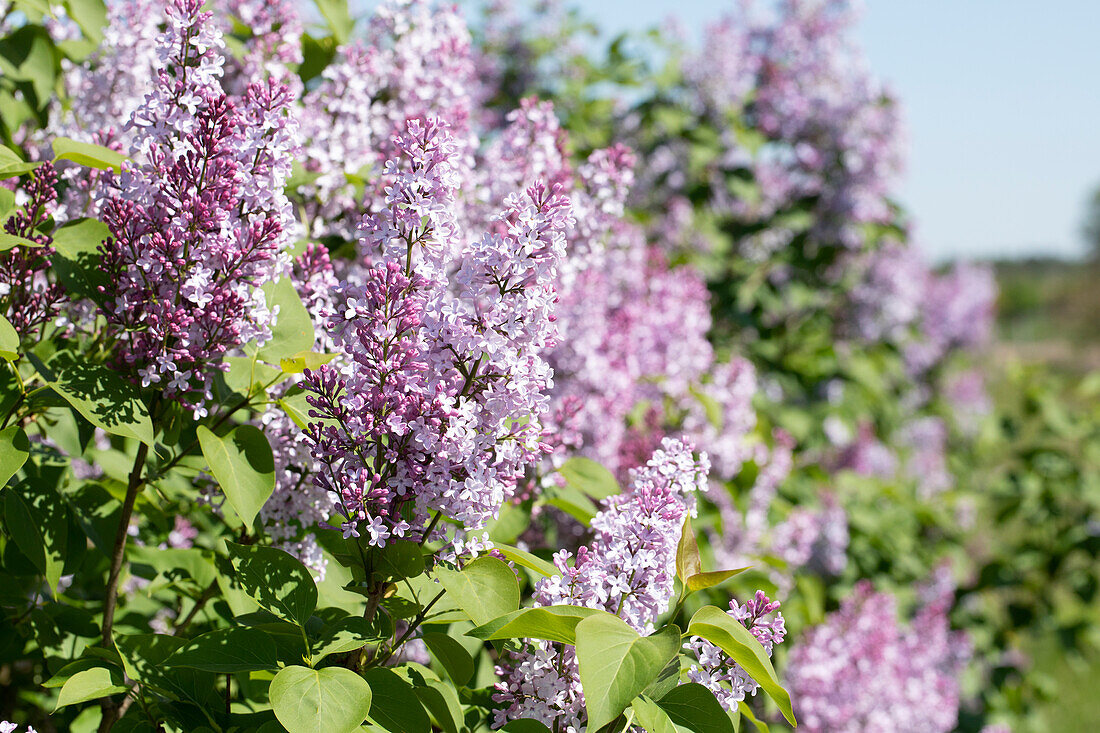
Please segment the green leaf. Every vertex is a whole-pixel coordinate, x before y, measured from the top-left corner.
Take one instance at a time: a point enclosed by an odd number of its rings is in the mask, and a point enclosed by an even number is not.
[[[238,394],[247,396],[259,391],[262,386],[270,383],[278,377],[280,373],[278,369],[259,361],[254,357],[228,357],[224,360],[229,366],[229,370],[224,373],[224,379],[227,387]]]
[[[419,700],[444,733],[461,733],[465,728],[462,705],[453,686],[434,679],[425,679],[423,683],[414,685],[413,689]]]
[[[232,673],[278,669],[276,644],[268,635],[256,629],[242,627],[217,630],[196,637],[176,652],[165,662],[166,666],[187,667],[217,673]]]
[[[418,542],[410,541],[390,541],[384,548],[378,549],[367,546],[363,548],[365,552],[373,552],[377,559],[375,567],[375,572],[381,580],[394,581],[417,577],[424,573],[425,567],[424,553]],[[362,537],[348,541],[366,544]]]
[[[565,512],[587,526],[598,511],[598,507],[594,504],[590,498],[574,486],[567,485],[562,487],[555,487],[549,494],[545,502]]]
[[[66,4],[70,16],[80,27],[84,35],[92,42],[98,44],[102,39],[107,20],[106,8],[102,0],[67,0]]]
[[[9,148],[0,144],[0,179],[18,176],[37,168],[42,163],[28,163],[23,161],[22,158]]]
[[[582,620],[576,627],[576,653],[588,716],[589,730],[596,731],[616,719],[647,686],[655,680],[670,660],[677,655],[680,647],[680,631],[674,625],[648,637],[641,636],[621,619],[605,612]]]
[[[335,358],[336,354],[332,353],[318,353],[311,351],[302,351],[292,356],[280,359],[280,367],[284,373],[293,374],[303,373],[305,369],[316,370],[321,366],[330,362]]]
[[[657,702],[660,707],[677,726],[693,733],[734,733],[734,726],[726,712],[710,690],[697,683],[690,683],[675,687]]]
[[[482,625],[497,617],[514,611],[519,607],[520,593],[518,581],[512,569],[502,561],[490,556],[482,556],[471,562],[460,572],[440,568],[436,570],[437,576],[456,604],[478,625]]]
[[[274,490],[275,480],[273,453],[266,437],[256,426],[242,424],[223,436],[217,435],[204,426],[199,426],[197,432],[202,452],[210,466],[211,472],[221,487],[229,503],[246,527],[250,527],[264,504]]]
[[[347,0],[316,0],[316,4],[338,44],[343,44],[347,41],[354,22],[349,13]]]
[[[67,160],[92,168],[112,170],[116,173],[120,173],[122,164],[127,158],[119,153],[103,146],[81,142],[67,138],[61,137],[53,140],[54,161]]]
[[[51,359],[47,367],[36,364],[48,384],[67,402],[94,425],[112,434],[134,438],[152,447],[155,438],[148,410],[137,387],[106,366],[85,361],[70,352],[60,352]]]
[[[364,676],[374,692],[374,696],[369,712],[369,719],[388,731],[404,733],[429,733],[431,726],[428,716],[413,687],[390,669],[376,667],[366,670]]]
[[[533,719],[518,719],[512,721],[505,725],[502,729],[505,733],[553,733],[545,724]]]
[[[464,647],[455,639],[445,634],[428,632],[423,634],[422,639],[431,654],[444,668],[455,685],[462,686],[467,684],[474,674],[474,661]]]
[[[284,551],[277,548],[235,544],[226,542],[227,549],[236,569],[237,577],[246,593],[264,608],[282,619],[304,626],[314,611],[317,601],[317,588],[312,576],[301,562]]]
[[[96,699],[119,693],[126,692],[129,688],[122,684],[122,680],[120,672],[103,666],[97,666],[74,673],[66,682],[61,689],[55,709]]]
[[[68,544],[69,517],[65,503],[52,487],[41,481],[25,481],[4,493],[4,516],[8,531],[19,549],[45,577],[51,592],[56,593],[57,584],[63,572]]]
[[[288,666],[278,672],[269,686],[269,697],[276,717],[289,733],[315,733],[320,730],[329,733],[348,733],[359,730],[372,705],[372,688],[364,679],[350,670],[340,667],[330,667],[318,670],[302,666]]]
[[[104,298],[97,288],[107,285],[106,276],[99,267],[102,259],[98,247],[112,235],[107,225],[95,219],[84,218],[69,222],[54,231],[52,245],[56,253],[51,261],[61,283],[69,293],[86,297],[98,303]]]
[[[373,619],[369,621],[361,616],[351,616],[340,619],[324,629],[319,640],[313,644],[312,659],[314,664],[328,655],[342,653],[359,649],[370,643],[377,643],[392,636],[394,630],[393,621],[385,613],[376,613]]]
[[[315,340],[314,327],[308,311],[302,302],[289,277],[282,277],[278,281],[265,283],[262,288],[269,308],[278,310],[276,323],[272,330],[272,338],[256,353],[261,360],[277,365],[281,359],[295,356],[312,348]]]
[[[213,673],[182,667],[166,668],[165,661],[187,641],[176,637],[162,634],[141,634],[137,635],[120,635],[115,637],[115,645],[121,657],[127,675],[145,686],[159,691],[173,698],[192,703],[204,710],[216,709],[221,702],[214,688],[215,678]]]
[[[6,251],[20,246],[23,247],[37,248],[43,246],[33,240],[4,232],[0,232],[0,252]]]
[[[678,545],[676,562],[677,576],[682,582],[685,594],[712,587],[748,569],[742,568],[721,571],[703,572],[698,545],[692,527],[690,517],[686,517]]]
[[[738,702],[738,713],[743,717],[753,724],[759,733],[769,733],[769,726],[764,722],[757,719],[749,706],[743,700]]]
[[[19,470],[25,463],[29,455],[30,447],[28,439],[24,431],[18,425],[13,425],[0,431],[0,490],[4,487],[7,483]]]
[[[559,474],[565,479],[567,484],[577,489],[593,499],[600,500],[621,493],[621,488],[613,473],[596,461],[583,457],[577,456],[569,459],[559,468]]]
[[[8,320],[0,314],[0,357],[9,361],[13,361],[18,358],[20,342],[18,334]]]
[[[576,628],[581,621],[594,615],[604,613],[600,609],[563,605],[521,609],[491,620],[466,632],[467,636],[485,640],[521,638],[540,639],[559,642],[572,645],[576,643]]]
[[[511,561],[521,566],[525,567],[546,577],[552,577],[561,573],[554,564],[524,550],[511,546],[494,542],[493,547]]]
[[[761,644],[745,627],[719,608],[712,606],[705,606],[692,617],[688,627],[688,634],[706,639],[720,648],[746,671],[775,702],[784,716],[792,725],[796,723],[789,694],[780,684],[770,659]]]
[[[640,725],[649,733],[677,733],[676,726],[666,713],[655,703],[643,695],[634,699],[631,704],[635,717],[635,722]]]

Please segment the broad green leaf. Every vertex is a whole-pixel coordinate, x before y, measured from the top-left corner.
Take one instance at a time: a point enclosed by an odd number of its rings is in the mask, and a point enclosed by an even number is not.
[[[518,719],[512,721],[505,725],[502,729],[505,733],[552,733],[552,731],[544,724],[539,721],[531,719]]]
[[[670,660],[676,656],[680,647],[680,630],[673,625],[648,637],[641,636],[621,619],[608,613],[601,613],[582,620],[576,627],[576,653],[588,717],[589,729],[595,731],[615,720],[648,685],[655,680]]]
[[[501,560],[490,556],[483,556],[472,561],[461,571],[454,571],[443,568],[436,569],[436,575],[454,601],[470,618],[476,625],[482,625],[499,616],[515,611],[519,607],[520,593],[518,581],[513,570]]]
[[[678,655],[668,662],[654,681],[649,684],[642,693],[652,700],[659,700],[679,684],[681,672],[681,656]]]
[[[237,577],[246,593],[263,607],[283,619],[304,626],[314,611],[317,601],[317,588],[312,576],[301,562],[284,551],[278,548],[236,544],[226,542],[227,549],[236,569]]]
[[[769,727],[767,723],[756,718],[751,708],[742,700],[738,704],[738,714],[753,724],[759,733],[769,733]]]
[[[710,690],[697,683],[690,683],[675,687],[656,702],[673,722],[682,729],[694,733],[734,733],[734,726],[726,712]]]
[[[29,82],[33,91],[36,104],[30,106],[36,109],[42,109],[50,99],[56,81],[57,67],[54,56],[53,41],[42,26],[28,24],[20,27],[5,38],[0,39],[0,76],[13,81]]]
[[[310,422],[315,419],[309,416],[309,411],[311,407],[304,392],[297,392],[299,393],[285,396],[276,401],[277,403],[298,427],[303,430],[307,429]]]
[[[375,572],[380,579],[394,581],[417,577],[424,573],[425,567],[424,553],[419,543],[412,541],[390,541],[383,549],[364,547],[364,551],[372,553],[375,558]],[[366,544],[363,538],[348,541]]]
[[[106,7],[102,0],[66,0],[66,4],[70,16],[80,27],[84,35],[92,42],[98,44],[102,39],[104,29],[107,23]]]
[[[6,251],[18,247],[24,247],[37,248],[43,246],[33,240],[4,232],[0,232],[0,252]]]
[[[247,396],[257,392],[259,388],[275,380],[280,374],[279,370],[252,357],[227,357],[225,360],[230,369],[224,373],[224,380],[229,389],[241,395]]]
[[[634,720],[648,733],[678,733],[675,725],[666,712],[651,700],[643,696],[639,696],[632,701],[631,706],[634,713]]]
[[[273,364],[278,364],[281,359],[293,356],[311,349],[315,340],[314,327],[309,313],[302,302],[289,277],[282,277],[276,282],[268,282],[261,288],[265,294],[268,307],[273,310],[278,308],[277,320],[272,330],[272,338],[259,349],[257,354],[260,359]]]
[[[792,725],[796,724],[789,694],[780,684],[770,659],[761,644],[745,627],[719,608],[712,606],[705,606],[692,617],[688,627],[688,634],[706,639],[720,648],[743,668],[775,702],[784,716]]]
[[[574,487],[593,499],[600,500],[621,493],[621,488],[612,472],[594,460],[584,457],[577,456],[569,459],[559,468],[559,473],[566,481],[567,485]]]
[[[748,569],[747,567],[729,570],[706,572],[702,571],[701,559],[697,542],[691,523],[690,518],[686,516],[677,550],[676,566],[677,570],[677,576],[682,582],[685,594],[712,587]]]
[[[214,631],[199,636],[193,639],[167,659],[165,666],[188,667],[211,672],[230,673],[277,669],[277,650],[274,642],[267,634],[252,628],[239,627]]]
[[[0,314],[0,357],[9,361],[13,361],[18,358],[20,342],[18,334],[8,320]]]
[[[474,661],[464,647],[455,639],[445,634],[428,632],[423,634],[422,639],[431,654],[444,668],[455,685],[462,686],[467,684],[474,674]]]
[[[364,677],[374,693],[368,717],[384,730],[405,733],[429,733],[431,726],[428,716],[412,686],[390,669],[376,667],[364,671]]]
[[[318,670],[302,666],[288,666],[277,672],[269,687],[269,698],[276,717],[289,733],[348,733],[359,730],[372,705],[372,688],[364,679],[351,670],[340,667],[330,667]]]
[[[561,574],[554,564],[524,550],[515,547],[494,542],[493,547],[508,559],[517,564],[532,570],[546,577],[551,577]]]
[[[119,670],[100,666],[96,666],[75,673],[66,681],[61,689],[55,709],[96,699],[119,693],[126,692],[129,688],[122,684],[122,677]]]
[[[0,187],[0,220],[6,219],[8,215],[15,207],[15,197],[14,192],[4,187]],[[2,156],[0,156],[0,166],[4,165]],[[0,150],[9,150],[1,146],[0,146]]]
[[[13,425],[0,431],[0,490],[4,487],[7,483],[19,470],[25,463],[29,455],[30,447],[28,439],[24,431],[18,425]]]
[[[0,145],[0,179],[8,178],[18,176],[37,168],[42,163],[30,163],[24,162],[20,156],[6,146]]]
[[[316,370],[321,366],[330,362],[335,358],[336,354],[332,353],[318,353],[311,351],[302,351],[292,356],[283,358],[278,362],[283,372],[290,374],[294,374],[303,373],[305,369]]]
[[[24,481],[4,492],[4,516],[8,531],[20,550],[44,576],[52,592],[56,593],[57,584],[63,573],[68,547],[68,533],[70,524],[66,505],[59,495],[47,484],[41,481]]]
[[[417,684],[413,686],[414,691],[421,703],[444,733],[460,733],[465,727],[462,705],[455,690],[455,686],[433,679],[425,679],[422,684]]]
[[[62,352],[55,355],[46,367],[38,369],[53,389],[92,424],[112,434],[134,438],[152,446],[154,438],[153,426],[146,406],[137,387],[106,366],[85,361],[70,352]]]
[[[326,656],[355,650],[371,643],[377,643],[392,636],[394,631],[393,622],[387,614],[376,613],[373,619],[369,621],[361,616],[350,616],[339,620],[328,626],[323,630],[320,638],[314,644],[311,656],[314,665]]]
[[[100,245],[110,237],[111,233],[107,225],[95,219],[84,218],[72,221],[60,227],[54,232],[52,245],[55,251],[52,263],[60,281],[69,293],[86,297],[98,303],[104,298],[98,288],[107,284],[106,276],[100,268],[101,258]]]
[[[273,453],[266,437],[256,426],[242,424],[223,436],[217,435],[204,426],[198,427],[198,436],[202,452],[210,466],[211,472],[223,490],[229,503],[246,527],[250,527],[264,504],[274,490],[275,480]]]
[[[466,632],[467,636],[485,640],[521,638],[540,639],[559,642],[572,645],[576,643],[576,627],[582,620],[594,615],[604,613],[600,609],[562,605],[522,609],[493,619]]]
[[[563,487],[556,487],[548,494],[547,503],[565,512],[587,526],[598,511],[598,507],[593,503],[591,499],[574,486],[567,485]]]
[[[121,154],[103,146],[81,142],[67,138],[61,137],[53,140],[54,161],[67,160],[92,168],[113,170],[116,174],[121,172],[121,167],[126,158]]]
[[[220,697],[215,691],[215,673],[181,667],[166,667],[165,662],[174,652],[187,643],[184,639],[162,634],[141,634],[137,635],[117,635],[114,640],[127,675],[145,686],[179,700],[189,702],[204,710],[216,709],[221,702]]]
[[[347,0],[316,0],[316,4],[338,44],[344,44],[348,39],[353,25],[353,21],[349,13]]]

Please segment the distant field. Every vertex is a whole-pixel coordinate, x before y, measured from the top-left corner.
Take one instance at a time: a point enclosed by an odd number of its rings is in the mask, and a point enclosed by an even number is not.
[[[993,354],[1004,359],[1015,358],[1028,363],[1046,363],[1061,370],[1079,372],[1100,369],[1100,265],[1093,263],[1070,262],[1059,260],[1027,260],[995,263],[1000,290],[998,306],[998,341]]]

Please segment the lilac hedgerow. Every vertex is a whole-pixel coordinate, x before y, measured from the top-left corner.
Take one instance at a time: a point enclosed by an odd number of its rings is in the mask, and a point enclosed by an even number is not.
[[[898,468],[898,460],[894,451],[877,437],[873,427],[867,423],[863,423],[858,428],[856,437],[840,447],[840,451],[833,466],[837,470],[850,470],[860,475],[881,478],[890,478],[896,475]]]
[[[960,693],[958,676],[969,655],[969,645],[964,633],[951,631],[947,617],[954,588],[938,580],[929,586],[924,601],[909,626],[899,622],[895,599],[887,594],[874,592],[868,581],[862,581],[848,599],[820,625],[807,631],[792,648],[787,665],[787,682],[801,726],[811,733],[843,731],[889,730],[903,733],[948,732],[956,726]]]
[[[906,349],[905,354],[910,371],[918,375],[938,364],[952,349],[974,349],[985,345],[991,338],[997,293],[996,280],[990,267],[961,262],[943,274],[930,274],[926,281],[922,305],[921,328],[923,338]]]
[[[714,644],[698,637],[691,637],[684,647],[694,653],[698,661],[686,672],[689,679],[710,689],[725,710],[732,710],[749,695],[754,695],[760,687],[746,671]],[[734,619],[746,627],[761,644],[770,657],[774,647],[784,641],[786,634],[785,622],[779,610],[780,601],[771,601],[763,591],[758,590],[753,598],[740,605],[735,599],[730,601],[728,614]]]
[[[21,341],[30,339],[46,323],[56,317],[65,297],[63,287],[47,279],[53,252],[51,235],[39,232],[39,227],[50,219],[57,196],[56,188],[57,176],[51,164],[45,163],[34,170],[21,188],[15,188],[15,199],[20,208],[6,219],[3,226],[3,232],[37,243],[37,247],[18,245],[0,253],[0,311],[15,329]]]
[[[945,399],[952,407],[952,415],[958,428],[967,435],[973,435],[977,430],[982,419],[990,414],[992,408],[983,373],[978,368],[970,368],[952,372],[945,376],[942,389]]]
[[[500,220],[500,229],[463,248],[453,218],[455,145],[441,121],[413,119],[394,141],[402,159],[387,162],[387,207],[363,219],[361,248],[364,258],[375,263],[339,291],[327,327],[348,363],[346,371],[327,365],[305,376],[313,421],[307,430],[315,459],[325,465],[314,481],[334,497],[345,536],[369,535],[369,543],[383,547],[392,537],[423,537],[431,511],[456,520],[467,533],[479,530],[513,492],[524,465],[537,460],[545,450],[539,418],[546,410],[551,371],[539,354],[553,341],[554,271],[564,252],[564,232],[572,224],[568,199],[540,184],[508,199]]]
[[[221,34],[198,0],[174,0],[167,8],[167,29],[157,40],[160,69],[154,89],[131,117],[135,162],[128,161],[102,212],[112,236],[103,245],[103,268],[110,284],[104,291],[104,313],[116,338],[126,346],[119,350],[121,365],[133,371],[144,386],[157,383],[165,395],[191,407],[197,416],[206,415],[213,370],[223,368],[222,356],[249,341],[260,343],[269,338],[273,318],[260,287],[285,270],[285,254],[294,213],[282,192],[294,145],[293,123],[288,116],[289,91],[272,78],[249,85],[238,108],[222,91],[219,82],[223,63]]]
[[[288,86],[296,99],[301,95],[301,79],[290,69],[302,62],[301,40],[303,29],[296,5],[292,0],[229,0],[224,6],[222,20],[231,32],[236,23],[248,29],[248,35],[243,44],[243,51],[229,58],[225,86],[232,94],[242,93],[253,80],[271,77]]]
[[[674,588],[676,550],[685,518],[694,512],[696,494],[707,490],[708,461],[705,455],[696,458],[689,443],[667,438],[644,466],[632,471],[632,482],[626,493],[606,499],[591,524],[594,535],[589,545],[579,549],[574,558],[565,550],[556,553],[554,561],[561,574],[538,581],[533,598],[537,606],[568,604],[602,609],[615,614],[642,634],[652,633],[656,619],[669,608]],[[573,649],[543,641],[530,641],[521,652],[514,653],[497,668],[502,680],[493,699],[504,706],[495,712],[494,728],[516,718],[534,718],[559,731],[579,733],[584,727],[584,703]]]
[[[786,563],[788,574],[804,568],[824,576],[835,576],[842,573],[847,563],[847,549],[849,541],[849,533],[846,513],[833,496],[826,494],[820,508],[794,507],[783,521],[773,529],[770,540],[772,552]]]

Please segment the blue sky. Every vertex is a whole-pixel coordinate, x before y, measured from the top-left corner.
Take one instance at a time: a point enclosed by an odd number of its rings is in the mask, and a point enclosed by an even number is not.
[[[907,170],[898,187],[899,197],[914,216],[918,243],[933,258],[1025,256],[1035,254],[1071,256],[1084,251],[1079,232],[1087,193],[1100,184],[1100,0],[864,0],[859,36],[874,73],[889,83],[904,105],[909,140]],[[592,0],[581,7],[610,32],[651,27],[673,14],[693,33],[732,4],[711,0]]]

